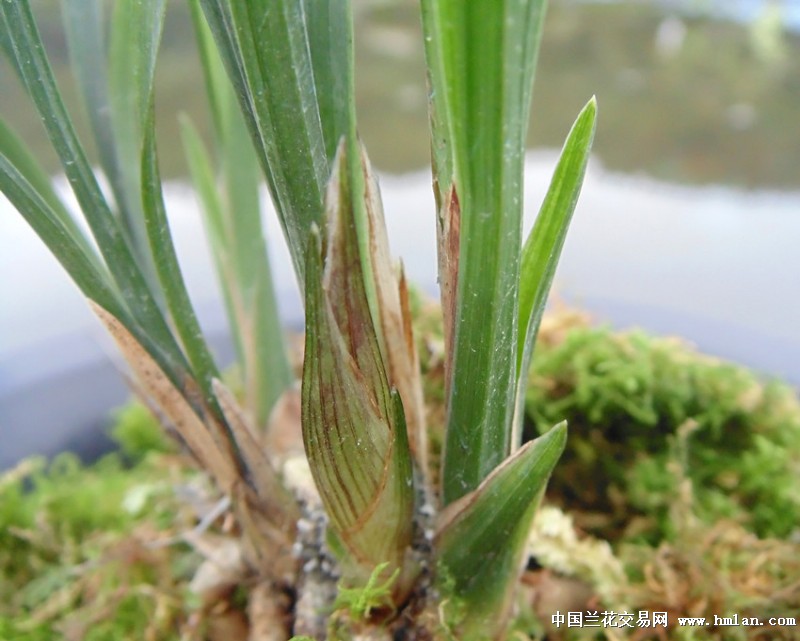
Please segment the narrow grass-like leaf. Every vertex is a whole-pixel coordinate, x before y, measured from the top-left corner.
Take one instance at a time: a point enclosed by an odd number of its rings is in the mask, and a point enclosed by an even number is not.
[[[198,190],[203,194],[203,212],[218,269],[244,380],[245,404],[260,426],[264,426],[275,402],[292,381],[272,278],[261,218],[258,162],[232,90],[207,25],[202,19],[199,4],[193,2],[193,14],[210,102],[213,106],[217,161],[220,167],[219,196],[209,194],[214,177],[211,162],[201,142],[187,122],[183,123],[184,139],[192,148],[190,163]],[[200,180],[208,181],[206,186],[199,184]]]
[[[265,425],[270,411],[279,396],[291,384],[292,376],[288,363],[267,253],[261,225],[258,195],[251,192],[256,189],[257,169],[254,164],[243,167],[250,142],[248,136],[224,143],[228,160],[226,175],[242,170],[236,179],[228,178],[220,184],[220,191],[214,188],[217,181],[210,157],[194,127],[185,117],[181,122],[183,139],[194,185],[200,199],[204,222],[207,230],[244,381],[246,405],[261,427]],[[243,177],[253,181],[241,186]],[[239,197],[232,197],[231,191],[236,191]]]
[[[214,405],[212,380],[219,377],[219,373],[208,348],[188,294],[175,251],[167,219],[156,152],[154,111],[151,105],[150,118],[144,133],[144,144],[141,156],[141,180],[144,226],[153,258],[157,276],[173,321],[192,368],[193,373],[202,390],[207,404]]]
[[[597,109],[596,101],[593,97],[578,116],[566,140],[548,190],[536,220],[523,249],[520,290],[520,327],[526,329],[525,340],[520,342],[518,352],[518,362],[522,362],[525,352],[532,347],[555,270],[579,195],[588,162],[595,130]],[[526,368],[520,367],[522,373]]]
[[[302,276],[305,268],[303,254],[311,225],[320,223],[324,190],[328,175],[328,162],[316,98],[316,91],[302,4],[285,0],[244,0],[230,4],[217,0],[201,0],[208,21],[228,70],[234,79],[238,95],[249,124],[287,240],[297,274]]]
[[[11,35],[8,21],[3,11],[0,11],[0,47],[20,80],[24,84],[24,80],[22,70],[16,58],[13,45],[10,36]]]
[[[181,126],[183,142],[193,183],[200,202],[203,219],[210,243],[215,265],[219,278],[239,362],[245,363],[244,345],[239,318],[241,314],[241,305],[236,292],[236,275],[232,266],[233,259],[229,238],[226,232],[224,208],[221,195],[215,187],[217,180],[207,151],[198,133],[187,118],[181,117]]]
[[[534,68],[544,10],[544,0],[508,0],[469,2],[458,0],[422,0],[427,57],[432,90],[431,115],[435,185],[437,199],[440,266],[447,341],[452,350],[448,357],[447,433],[443,465],[442,493],[446,505],[472,490],[510,453],[516,379],[519,261],[521,242],[522,180],[524,149]]]
[[[235,271],[232,264],[235,260],[227,231],[222,197],[216,187],[217,182],[210,158],[197,131],[186,117],[181,117],[181,128],[184,147],[193,183],[200,202],[203,219],[210,243],[216,270],[220,280],[222,293],[239,362],[246,369],[246,359],[253,356],[245,354],[245,340],[242,335],[243,330],[240,318],[242,314],[242,303],[238,291]],[[248,408],[253,411],[253,405],[246,401]],[[258,417],[260,425],[262,419]]]
[[[162,370],[166,372],[176,385],[185,378],[186,367],[169,353],[138,325],[112,279],[93,254],[88,251],[50,206],[31,186],[4,155],[0,154],[0,190],[31,226],[89,301],[93,301],[107,310],[126,327],[126,331],[135,333],[138,341],[147,349]]]
[[[364,275],[355,223],[352,186],[348,182],[346,147],[341,144],[328,194],[328,224],[324,249],[319,239],[309,247],[306,292],[306,345],[302,392],[302,417],[303,435],[310,466],[334,533],[350,558],[343,559],[346,581],[363,585],[377,565],[388,561],[387,576],[406,567],[406,554],[413,533],[414,491],[412,464],[401,400],[389,386],[363,281]],[[407,577],[397,583],[397,599],[408,588]]]
[[[206,93],[211,114],[214,134],[218,135],[225,130],[228,109],[236,104],[231,105],[229,97],[233,89],[220,56],[212,33],[203,15],[199,0],[188,0],[202,69],[204,77]]]
[[[216,186],[216,178],[212,160],[203,142],[199,133],[187,116],[181,115],[180,122],[182,139],[191,177],[198,197],[201,202],[207,231],[210,237],[214,258],[218,259],[217,245],[223,245],[226,239],[224,228],[224,219],[222,197]],[[225,262],[217,265],[222,281],[226,283],[231,281],[233,277],[230,266]],[[222,292],[227,295],[227,289]]]
[[[165,11],[165,3],[148,1],[143,3],[118,2],[113,6],[110,51],[106,47],[104,8],[101,0],[62,0],[62,7],[70,56],[99,156],[100,163],[114,197],[117,213],[146,276],[153,285],[156,277],[148,249],[140,200],[140,166],[129,159],[139,157],[147,103],[152,87],[155,69],[155,59]]]
[[[201,9],[220,56],[224,64],[227,75],[232,84],[262,167],[272,193],[274,183],[265,149],[262,143],[263,134],[260,127],[247,78],[246,70],[240,46],[237,39],[234,21],[229,4],[221,0],[190,0],[195,15],[195,4]],[[212,99],[212,114],[217,125],[217,129],[221,131],[221,106]],[[207,55],[210,50],[201,39],[201,56]],[[217,86],[218,78],[207,78],[207,87]],[[212,66],[204,63],[204,73],[208,73]],[[197,30],[202,37],[203,31]]]
[[[579,114],[566,140],[548,190],[536,220],[523,249],[519,295],[519,326],[523,340],[519,341],[517,358],[519,378],[518,383],[514,446],[518,446],[527,379],[537,333],[558,262],[582,185],[595,132],[597,109],[596,101],[593,97]]]
[[[100,261],[96,251],[63,203],[53,187],[52,181],[16,134],[9,128],[4,120],[0,117],[0,151],[30,185],[33,190],[43,199],[80,246],[90,261],[94,262],[98,271],[107,271]]]
[[[525,548],[532,520],[549,477],[564,448],[566,440],[566,423],[561,423],[544,435],[527,444],[505,461],[472,492],[449,506],[442,514],[435,541],[438,558],[437,575],[443,594],[444,614],[455,637],[464,641],[481,641],[501,638],[507,624],[519,575],[523,568]],[[445,606],[451,593],[458,611],[448,613]]]
[[[3,37],[8,43],[27,89],[44,123],[46,130],[102,254],[134,320],[141,330],[139,337],[148,336],[161,364],[175,381],[179,379],[178,372],[186,368],[186,362],[161,312],[140,265],[119,224],[101,191],[61,99],[27,0],[0,3],[6,30]]]
[[[72,67],[76,77],[98,153],[100,163],[119,207],[127,205],[119,155],[115,144],[108,93],[108,57],[106,49],[103,4],[102,0],[61,0],[62,11]]]
[[[199,0],[233,84],[253,140],[284,230],[300,284],[304,287],[305,251],[311,226],[321,224],[324,194],[330,171],[331,156],[341,136],[353,129],[351,15],[350,2],[338,0],[244,0],[230,4],[220,0]]]
[[[38,162],[30,153],[27,147],[7,124],[4,119],[0,118],[0,151],[9,162],[62,220],[66,224],[71,217],[53,188],[51,180]],[[77,225],[74,231],[78,231]]]
[[[316,95],[326,152],[329,162],[333,161],[340,138],[347,132],[354,132],[355,105],[353,98],[353,28],[351,16],[351,0],[303,0],[316,91]]]
[[[151,277],[151,259],[148,249],[147,234],[140,204],[141,182],[140,164],[129,160],[140,157],[148,118],[148,106],[152,96],[157,53],[162,31],[166,0],[138,0],[134,2],[116,2],[113,10],[110,41],[108,76],[108,93],[115,150],[118,156],[117,166],[123,186],[116,198],[123,198],[122,202],[118,202],[123,223],[147,276]]]
[[[235,270],[234,301],[238,303],[237,319],[242,348],[240,361],[243,365],[247,402],[261,426],[266,425],[269,413],[279,397],[289,386],[293,379],[288,362],[261,217],[261,206],[258,187],[260,174],[256,157],[249,137],[231,96],[229,102],[227,126],[222,151],[227,237],[226,249]]]
[[[105,269],[97,262],[96,257],[86,246],[77,239],[74,230],[68,227],[63,217],[56,212],[45,198],[36,191],[26,178],[3,153],[0,153],[0,190],[20,213],[50,250],[84,295],[88,298],[94,300],[118,317],[128,318],[122,301]]]

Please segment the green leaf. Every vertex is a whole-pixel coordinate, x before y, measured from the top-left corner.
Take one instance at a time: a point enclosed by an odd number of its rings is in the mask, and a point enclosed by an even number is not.
[[[203,16],[200,0],[188,0],[203,73],[208,101],[211,113],[214,134],[218,136],[225,130],[228,119],[228,110],[231,106],[231,97],[235,101],[232,86],[214,40],[213,34]]]
[[[42,168],[38,162],[30,153],[22,140],[9,128],[4,120],[0,117],[0,151],[28,183],[33,190],[44,200],[51,211],[71,234],[75,242],[80,245],[87,259],[93,262],[99,271],[105,271],[95,249],[89,242],[83,231],[79,227],[54,190],[51,179]]]
[[[98,151],[100,164],[108,180],[118,206],[124,206],[126,202],[123,182],[121,176],[120,159],[115,144],[108,93],[108,57],[105,45],[103,10],[102,0],[62,0],[61,4],[72,69],[76,77],[90,126]]]
[[[85,245],[76,238],[75,233],[45,198],[36,191],[26,178],[3,153],[0,153],[0,190],[20,213],[50,250],[86,297],[94,300],[120,318],[128,318],[124,305],[107,273],[98,263],[95,257]]]
[[[183,139],[194,185],[200,199],[204,222],[210,242],[243,375],[246,404],[260,426],[265,426],[270,411],[280,394],[291,384],[292,376],[289,366],[260,218],[258,193],[253,193],[249,204],[243,202],[250,189],[256,190],[257,165],[246,166],[248,153],[252,153],[248,136],[226,145],[228,173],[238,173],[238,180],[223,181],[220,194],[215,188],[216,180],[212,162],[196,131],[185,117],[181,122]],[[242,177],[252,178],[253,183],[241,188]],[[231,199],[232,191],[239,195]]]
[[[458,607],[451,618],[445,607],[445,615],[456,638],[468,641],[498,638],[506,628],[518,579],[523,568],[525,547],[532,520],[549,477],[564,448],[566,441],[566,423],[561,423],[542,436],[528,443],[505,461],[472,492],[451,505],[443,512],[434,543],[437,551],[437,581],[443,593],[443,604],[448,604],[450,597]]]
[[[434,168],[438,213],[439,258],[448,353],[446,378],[448,414],[442,488],[445,505],[474,489],[510,453],[516,379],[517,325],[518,313],[516,291],[519,281],[524,146],[535,63],[544,12],[544,0],[422,0],[427,59],[432,90],[431,113]]]
[[[305,253],[311,227],[321,223],[324,193],[330,171],[330,156],[340,137],[353,129],[352,53],[350,1],[318,0],[246,0],[230,3],[219,0],[199,0],[231,79],[260,161],[288,243],[296,273],[304,287]]]
[[[215,257],[217,245],[223,246],[226,239],[224,227],[224,220],[222,197],[216,186],[216,178],[212,160],[196,128],[188,117],[181,115],[180,122],[183,146],[193,184],[201,203],[207,230],[209,234]],[[230,268],[218,266],[224,283],[233,277],[228,275]]]
[[[353,60],[353,27],[351,15],[351,0],[303,0],[315,85],[326,153],[329,162],[333,161],[342,134],[355,132],[355,114]]]
[[[522,412],[529,369],[538,330],[553,279],[567,233],[579,196],[589,158],[596,126],[597,106],[596,101],[593,97],[579,114],[566,140],[548,190],[537,218],[523,249],[519,295],[519,326],[523,340],[519,342],[517,358],[519,377],[518,385],[516,429],[521,434]]]
[[[149,97],[152,90],[158,44],[160,40],[165,10],[165,0],[146,0],[142,2],[114,2],[110,38],[110,49],[107,54],[104,39],[103,4],[97,0],[65,0],[62,4],[70,54],[99,154],[100,163],[109,181],[124,229],[146,275],[152,281],[156,278],[148,248],[140,201],[140,168],[138,163],[129,160],[140,156]]]
[[[214,254],[243,376],[246,405],[260,426],[265,426],[274,403],[293,380],[286,352],[261,218],[258,161],[230,84],[208,28],[195,1],[192,6],[208,94],[214,115],[217,171],[212,170],[212,162],[201,142],[187,121],[181,122],[185,143],[196,187],[202,196],[204,219]],[[219,185],[219,197],[211,187],[216,181]],[[222,180],[215,181],[215,172]]]
[[[301,3],[284,0],[244,0],[230,4],[217,0],[202,0],[203,9],[235,86],[261,161],[290,249],[296,272],[301,276],[304,272],[303,252],[311,225],[321,222],[324,187],[328,174],[328,163],[315,93],[314,78]]]
[[[27,90],[34,103],[103,257],[123,298],[133,320],[129,328],[151,351],[174,381],[180,380],[179,371],[186,369],[186,362],[164,318],[136,257],[109,205],[102,193],[61,99],[27,0],[0,3],[5,30],[2,36],[13,56]]]
[[[0,10],[0,39],[0,45],[4,54],[9,61],[20,81],[24,84],[24,80],[21,68],[16,58],[13,45],[11,41],[9,24],[4,12]]]
[[[242,352],[240,360],[243,367],[247,402],[261,426],[266,425],[270,411],[280,395],[289,387],[293,380],[286,353],[285,340],[280,319],[262,222],[259,189],[260,172],[248,133],[231,97],[228,113],[227,131],[223,147],[224,191],[226,207],[226,224],[228,236],[226,251],[231,256],[235,273],[234,301],[238,303],[238,321]]]
[[[413,533],[414,493],[412,465],[400,395],[389,387],[363,280],[362,260],[355,226],[352,185],[348,182],[346,148],[342,142],[329,189],[328,222],[324,249],[318,240],[309,246],[306,291],[306,342],[302,392],[302,417],[303,435],[310,466],[333,532],[349,555],[344,563],[344,579],[351,584],[364,584],[378,564],[386,562],[388,576],[398,569],[405,573],[394,588],[397,600],[408,591],[411,568],[406,568],[406,555]]]
[[[201,387],[208,405],[215,406],[212,380],[220,376],[209,350],[189,297],[177,258],[167,219],[156,152],[154,110],[151,104],[150,117],[144,132],[144,145],[141,156],[141,180],[144,226],[153,258],[157,276],[173,321],[192,368],[192,372]]]
[[[129,160],[141,156],[148,115],[148,107],[153,91],[156,57],[161,35],[166,4],[165,0],[138,0],[134,2],[116,2],[114,6],[110,42],[108,77],[109,99],[115,146],[123,186],[122,193],[124,200],[120,205],[123,223],[142,262],[149,271],[150,259],[147,247],[147,234],[140,206],[141,178],[139,164]]]

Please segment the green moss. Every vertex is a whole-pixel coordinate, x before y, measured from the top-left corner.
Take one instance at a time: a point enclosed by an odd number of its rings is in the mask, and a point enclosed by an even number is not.
[[[392,588],[400,573],[399,567],[387,579],[385,573],[390,563],[381,563],[374,569],[365,586],[355,587],[349,587],[340,583],[334,608],[344,610],[356,621],[367,621],[375,610],[381,610],[392,607]]]
[[[151,452],[165,453],[174,449],[174,444],[148,408],[137,401],[124,406],[117,411],[115,424],[112,430],[112,437],[118,444],[123,454],[131,461],[139,461],[146,455]]]
[[[686,613],[702,601],[709,608],[763,614],[766,607],[778,617],[799,607],[797,545],[788,540],[800,520],[800,470],[793,454],[800,450],[800,404],[793,389],[776,382],[764,382],[746,369],[700,355],[678,341],[588,327],[572,318],[564,323],[545,322],[535,356],[527,402],[530,436],[565,418],[571,423],[566,454],[556,470],[547,496],[566,507],[580,529],[593,531],[611,542],[625,568],[631,603],[644,608]],[[147,638],[162,641],[180,638],[181,628],[199,605],[187,596],[187,585],[201,558],[184,544],[154,548],[146,542],[171,537],[196,523],[196,515],[173,489],[197,478],[189,462],[170,453],[172,442],[141,405],[124,407],[113,431],[122,451],[86,468],[66,454],[49,464],[32,459],[0,478],[0,640],[38,641],[79,634],[90,640]],[[442,342],[439,310],[414,302],[420,317],[418,343],[430,406],[429,420],[434,443],[442,414]],[[516,629],[536,638],[544,632],[537,619],[524,609]]]
[[[800,469],[795,452],[800,451],[800,403],[791,387],[777,382],[764,382],[748,369],[701,355],[675,339],[655,339],[640,332],[614,333],[608,329],[583,327],[571,330],[564,340],[554,345],[542,344],[535,357],[526,408],[536,431],[542,432],[564,418],[570,425],[570,437],[564,457],[553,475],[549,493],[565,506],[587,515],[582,524],[602,536],[613,539],[639,516],[646,516],[649,522],[637,519],[635,529],[655,541],[671,536],[669,510],[679,496],[681,476],[675,473],[676,462],[686,471],[693,488],[697,515],[708,524],[723,518],[735,518],[759,535],[786,537],[800,521],[800,497],[796,491],[800,480]]]
[[[65,453],[48,465],[40,460],[26,461],[0,479],[0,639],[27,641],[68,637],[97,641],[106,639],[147,638],[162,641],[179,638],[176,621],[184,616],[183,586],[199,563],[199,557],[184,545],[150,549],[145,541],[172,536],[174,527],[182,527],[186,510],[177,497],[172,484],[189,479],[195,473],[168,457],[157,457],[167,441],[150,437],[151,424],[144,420],[142,410],[130,406],[123,413],[117,432],[133,465],[124,465],[119,455],[113,454],[88,467],[82,466],[74,456]]]
[[[17,619],[0,614],[0,639],[6,640],[23,641],[52,641],[53,637],[53,633],[50,627],[45,625],[38,625],[32,628],[21,628]]]

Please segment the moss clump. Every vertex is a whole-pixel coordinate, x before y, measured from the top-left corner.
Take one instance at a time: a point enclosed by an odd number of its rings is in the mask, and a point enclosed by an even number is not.
[[[143,460],[150,453],[166,453],[174,450],[174,443],[165,432],[163,428],[154,417],[151,411],[139,402],[133,402],[122,407],[116,412],[115,423],[112,429],[112,437],[119,446],[121,453],[130,461],[135,463]]]
[[[723,518],[735,520],[760,536],[786,537],[800,524],[800,463],[795,454],[800,450],[800,403],[791,387],[777,382],[764,382],[748,369],[699,354],[679,340],[651,338],[640,331],[617,333],[607,329],[582,326],[572,328],[560,341],[542,344],[535,357],[526,404],[533,430],[542,432],[560,420],[567,419],[571,434],[564,456],[555,470],[548,494],[570,511],[578,511],[580,525],[605,538],[638,534],[655,543],[674,534],[670,508],[679,497],[682,474],[676,474],[676,464],[684,471],[693,488],[696,516],[709,525]]]
[[[186,545],[152,547],[150,542],[171,537],[176,528],[188,528],[191,519],[173,487],[188,482],[195,474],[175,456],[155,454],[168,448],[168,441],[151,437],[156,421],[146,419],[142,409],[131,406],[122,413],[116,431],[122,448],[136,462],[127,467],[116,454],[105,457],[92,466],[84,467],[70,454],[61,455],[49,465],[40,460],[25,461],[0,479],[0,640],[41,641],[57,638],[80,638],[89,641],[128,639],[170,640],[179,638],[179,622],[186,618],[185,585],[201,558]]]
[[[520,611],[514,639],[632,639],[643,638],[644,629],[555,630],[548,624],[560,598],[563,612],[583,609],[668,613],[669,627],[658,630],[657,637],[689,641],[693,629],[676,626],[678,617],[725,615],[734,612],[761,619],[800,609],[800,543],[795,539],[800,521],[800,460],[800,404],[795,391],[786,384],[765,380],[745,368],[700,354],[680,340],[650,337],[639,331],[621,333],[591,326],[584,314],[563,309],[545,316],[539,335],[527,397],[527,438],[532,438],[564,419],[570,423],[567,448],[548,486],[546,501],[567,511],[562,517],[576,527],[562,540],[550,542],[552,553],[566,555],[573,567],[571,571],[531,547],[541,568],[527,571],[523,583],[537,586]],[[428,308],[418,340],[426,386],[442,389],[443,355],[438,309]],[[704,628],[702,638],[720,641],[798,638],[796,628]],[[434,449],[442,431],[444,409],[435,403],[428,409]],[[623,573],[595,572],[617,562]],[[613,555],[589,553],[592,545]],[[581,607],[574,604],[588,593],[592,595]]]
[[[748,370],[698,354],[679,341],[593,328],[579,314],[568,312],[548,316],[542,324],[527,401],[529,437],[565,418],[571,423],[567,450],[548,489],[548,501],[566,508],[576,530],[563,545],[591,556],[582,532],[591,531],[601,538],[595,549],[610,550],[607,562],[619,563],[625,575],[612,577],[619,590],[605,590],[593,572],[577,573],[599,604],[615,607],[617,599],[632,611],[668,612],[673,623],[681,616],[708,616],[737,612],[758,617],[783,616],[800,610],[800,544],[791,537],[800,520],[800,470],[793,454],[800,450],[800,403],[788,385],[763,382]],[[190,461],[176,454],[167,435],[144,407],[134,404],[120,412],[113,432],[121,451],[85,468],[68,455],[49,464],[31,459],[0,478],[0,640],[40,641],[58,638],[160,640],[201,638],[228,614],[238,614],[247,607],[247,585],[241,585],[240,598],[222,597],[223,612],[208,612],[188,586],[203,557],[181,541],[216,499]],[[439,310],[415,299],[418,343],[427,396],[433,455],[439,451],[443,419],[443,348]],[[719,641],[735,639],[792,639],[796,629],[744,630],[705,628],[703,637]],[[544,638],[551,613],[523,607],[514,639]],[[357,611],[381,606],[379,593],[355,603]],[[690,628],[669,627],[666,638],[689,639]],[[552,563],[544,573],[571,574]],[[210,527],[219,535],[224,515]],[[237,532],[224,530],[226,541]]]

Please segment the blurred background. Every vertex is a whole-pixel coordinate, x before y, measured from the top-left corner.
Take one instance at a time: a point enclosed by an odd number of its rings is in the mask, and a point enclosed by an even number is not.
[[[800,105],[800,0],[551,0],[540,57],[529,140],[531,147],[559,147],[577,111],[594,92],[603,111],[594,151],[609,169],[646,174],[664,180],[692,184],[722,184],[758,188],[797,189],[800,185],[800,127],[796,126]],[[378,168],[393,173],[425,168],[429,163],[425,77],[417,0],[356,0],[356,35],[360,128]],[[188,9],[182,0],[169,0],[158,75],[158,121],[163,140],[179,140],[175,113],[188,112],[202,128],[208,119]],[[5,61],[0,70],[4,114],[55,172],[59,170],[34,111]],[[80,131],[87,133],[86,123],[77,107],[59,11],[52,0],[34,0],[40,25],[58,77]],[[161,145],[163,171],[167,176],[184,177],[187,168],[179,145]]]
[[[600,116],[592,163],[556,283],[558,295],[621,328],[636,324],[654,332],[683,335],[703,349],[800,384],[800,110],[800,0],[551,0],[544,32],[530,130],[526,206],[527,225],[535,216],[560,147],[575,115],[592,94],[597,94]],[[105,355],[113,351],[91,318],[79,294],[5,200],[0,199],[0,436],[14,433],[14,439],[0,438],[0,469],[29,452],[57,450],[106,420],[107,410],[126,396]],[[420,287],[436,294],[424,62],[417,0],[355,0],[359,129],[380,172],[393,248]],[[222,355],[226,354],[225,325],[192,194],[185,180],[187,170],[178,133],[176,113],[188,112],[202,131],[207,131],[208,116],[188,8],[179,0],[170,0],[157,79],[157,112],[162,170],[170,180],[167,196],[177,242],[202,319]],[[56,177],[60,171],[37,117],[8,63],[0,64],[0,109]],[[83,140],[90,140],[69,68],[59,9],[52,0],[33,1],[57,78]],[[270,216],[270,243],[287,323],[299,326],[302,316],[278,234]],[[81,448],[100,446],[95,431]]]

